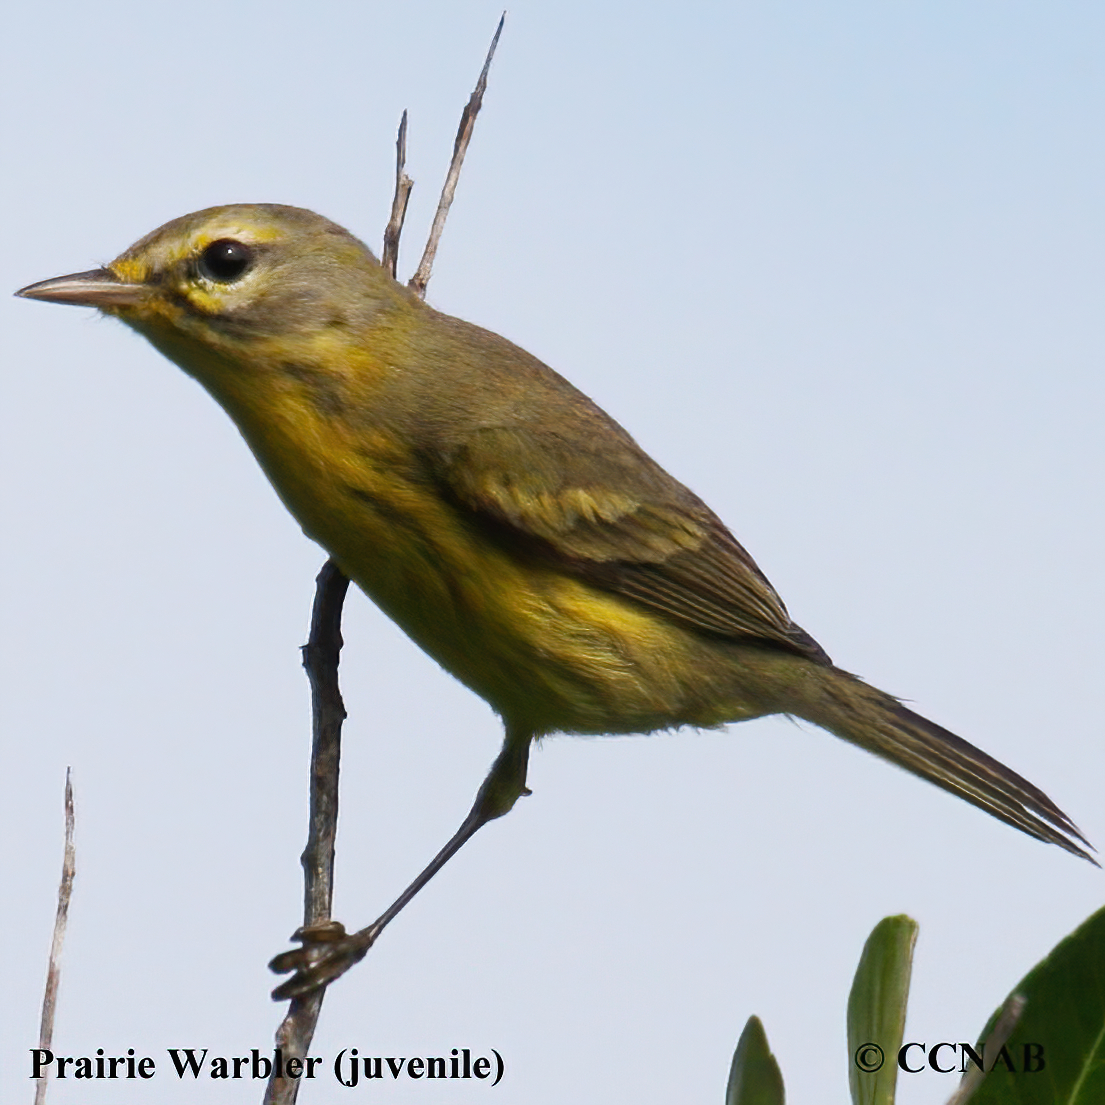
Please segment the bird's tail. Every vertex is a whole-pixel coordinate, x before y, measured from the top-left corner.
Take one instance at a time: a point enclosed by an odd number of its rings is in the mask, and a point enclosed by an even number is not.
[[[897,699],[832,666],[809,666],[799,688],[792,685],[787,712],[817,725],[945,789],[1037,839],[1052,843],[1097,865],[1085,848],[1093,849],[1074,824],[1042,791],[995,759],[949,731],[903,706]]]

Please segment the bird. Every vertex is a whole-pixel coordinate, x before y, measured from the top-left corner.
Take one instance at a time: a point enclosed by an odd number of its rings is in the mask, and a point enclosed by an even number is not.
[[[505,726],[503,744],[465,820],[439,853],[377,921],[356,933],[331,932],[273,961],[274,970],[297,972],[274,993],[298,997],[334,979],[365,954],[385,927],[480,827],[508,812],[525,793],[530,745],[547,735],[643,734],[685,726],[710,728],[778,713],[803,719],[958,796],[1027,834],[1094,862],[1078,828],[1044,792],[989,755],[833,663],[821,646],[793,620],[764,573],[717,515],[647,454],[619,424],[552,368],[496,333],[437,311],[393,276],[355,235],[312,211],[277,204],[236,204],[205,209],[167,222],[100,268],[30,284],[15,294],[31,300],[94,307],[132,328],[204,387],[229,415],[287,509],[351,580],[441,666],[491,705]]]

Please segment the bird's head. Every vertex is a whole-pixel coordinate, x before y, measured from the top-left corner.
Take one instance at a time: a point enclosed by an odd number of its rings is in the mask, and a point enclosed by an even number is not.
[[[31,284],[15,294],[49,302],[95,307],[135,328],[180,361],[181,346],[206,348],[209,353],[232,354],[237,346],[368,324],[384,305],[406,295],[362,243],[337,224],[307,210],[282,205],[246,204],[211,208],[175,219],[142,238],[104,267]]]

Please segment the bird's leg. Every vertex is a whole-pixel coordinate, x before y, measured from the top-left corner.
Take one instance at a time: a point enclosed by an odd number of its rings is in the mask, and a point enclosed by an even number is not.
[[[426,867],[379,918],[367,927],[349,935],[340,923],[331,921],[298,929],[292,938],[302,942],[302,947],[276,956],[269,964],[275,973],[296,972],[272,992],[275,1000],[302,997],[336,979],[362,958],[386,927],[465,843],[485,824],[508,813],[519,797],[530,793],[526,786],[530,734],[514,734],[508,730],[503,747],[482,784],[470,811],[453,836]]]

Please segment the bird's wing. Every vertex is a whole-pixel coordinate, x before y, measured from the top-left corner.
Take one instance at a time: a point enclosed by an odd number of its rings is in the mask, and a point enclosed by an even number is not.
[[[457,506],[510,542],[603,589],[631,599],[693,629],[726,637],[751,638],[781,646],[825,663],[828,659],[817,643],[792,622],[783,603],[755,562],[708,507],[649,458],[621,429],[566,439],[553,431],[524,427],[495,427],[473,430],[436,457],[432,467]]]

